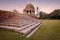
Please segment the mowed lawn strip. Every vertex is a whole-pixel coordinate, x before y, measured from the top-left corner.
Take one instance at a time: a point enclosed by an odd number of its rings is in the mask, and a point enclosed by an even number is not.
[[[0,40],[60,40],[60,20],[40,20],[42,23],[41,27],[30,37],[28,38],[24,37],[20,34],[15,32],[5,30],[1,30],[0,28]]]

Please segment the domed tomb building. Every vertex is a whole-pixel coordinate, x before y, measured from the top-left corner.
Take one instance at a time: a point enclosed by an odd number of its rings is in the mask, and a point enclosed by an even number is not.
[[[33,5],[31,4],[27,4],[27,5],[23,11],[23,13],[27,14],[28,15],[35,16],[35,9]]]

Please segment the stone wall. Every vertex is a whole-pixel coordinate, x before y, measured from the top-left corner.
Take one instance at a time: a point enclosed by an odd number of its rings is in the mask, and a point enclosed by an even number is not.
[[[0,10],[0,22],[9,18],[16,16],[16,14],[10,11],[8,11]]]

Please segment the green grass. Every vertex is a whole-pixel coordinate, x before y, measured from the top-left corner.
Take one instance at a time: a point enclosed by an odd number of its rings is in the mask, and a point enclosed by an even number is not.
[[[24,37],[20,34],[15,32],[5,30],[1,30],[0,28],[0,40],[60,40],[60,20],[41,20],[42,24],[40,28],[30,37],[28,38]]]

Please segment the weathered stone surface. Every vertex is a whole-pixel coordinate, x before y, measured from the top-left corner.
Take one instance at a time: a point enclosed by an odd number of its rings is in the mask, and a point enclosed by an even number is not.
[[[28,37],[33,34],[35,29],[38,30],[35,28],[39,28],[38,27],[41,23],[39,20],[30,16],[29,15],[16,13],[16,14],[13,15],[15,16],[8,17],[5,21],[4,19],[1,23],[0,21],[0,28],[7,29],[7,30],[11,30],[21,33],[25,36]],[[6,15],[11,16],[7,14],[7,11],[6,14],[3,14],[2,17],[5,18],[3,15]],[[10,14],[11,14],[11,13],[10,12]],[[12,12],[12,14],[13,14],[13,13]]]
[[[18,15],[10,11],[0,10],[0,22],[4,20],[8,19],[12,17],[16,16]]]

